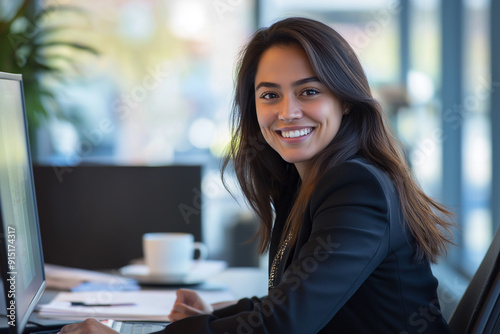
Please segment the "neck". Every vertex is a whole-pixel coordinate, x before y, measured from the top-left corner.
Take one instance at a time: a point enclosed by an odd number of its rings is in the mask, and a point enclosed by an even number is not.
[[[305,173],[307,169],[306,162],[298,162],[294,164],[297,170],[301,180],[305,179],[304,178]]]

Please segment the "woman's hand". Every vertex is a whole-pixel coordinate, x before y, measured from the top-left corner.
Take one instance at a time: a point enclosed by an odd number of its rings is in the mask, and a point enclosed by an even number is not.
[[[177,297],[172,310],[168,317],[172,322],[183,319],[187,317],[198,315],[207,314],[211,314],[214,310],[212,306],[203,301],[200,297],[195,291],[184,289],[179,289],[176,293]]]
[[[81,323],[77,323],[64,326],[59,333],[64,334],[88,334],[86,333],[95,334],[117,334],[117,332],[104,324],[100,322],[95,319],[87,319]]]

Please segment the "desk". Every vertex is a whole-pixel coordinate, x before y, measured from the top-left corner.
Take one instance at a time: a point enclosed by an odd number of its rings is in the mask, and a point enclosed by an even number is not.
[[[225,286],[235,297],[237,299],[254,296],[261,297],[267,294],[267,272],[265,269],[257,268],[229,268],[207,280],[207,286]],[[48,326],[62,323],[62,320],[39,318],[37,313],[35,311],[30,318],[31,321]],[[43,295],[39,303],[41,304],[48,303],[59,292],[52,290],[46,290]],[[1,327],[5,327],[3,323]],[[197,288],[195,285],[193,289]]]

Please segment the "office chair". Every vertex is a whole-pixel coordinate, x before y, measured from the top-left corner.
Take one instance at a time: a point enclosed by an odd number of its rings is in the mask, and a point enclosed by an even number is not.
[[[487,334],[500,333],[500,229],[498,229],[490,246],[484,258],[449,320],[450,329],[453,334]]]

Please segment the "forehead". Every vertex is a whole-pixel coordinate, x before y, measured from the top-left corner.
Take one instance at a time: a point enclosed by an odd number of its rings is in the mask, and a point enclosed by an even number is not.
[[[298,44],[292,44],[290,45],[280,45],[272,46],[263,53],[260,59],[257,70],[255,81],[256,85],[261,81],[280,82],[285,82],[289,80],[294,81],[316,75],[305,52]]]

